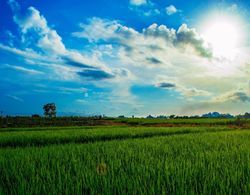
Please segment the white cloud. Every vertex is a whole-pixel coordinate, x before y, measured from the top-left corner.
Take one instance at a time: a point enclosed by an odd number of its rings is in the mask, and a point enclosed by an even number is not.
[[[160,10],[156,8],[154,8],[147,11],[143,12],[142,12],[144,16],[148,16],[146,17],[158,15],[160,14]]]
[[[87,104],[89,102],[84,99],[78,99],[77,98],[76,103],[83,104]]]
[[[196,100],[200,98],[207,99],[211,98],[212,100],[205,104],[207,110],[209,105],[217,105],[221,103],[233,103],[242,100],[241,102],[248,101],[249,94],[247,93],[245,86],[238,90],[238,85],[242,85],[249,80],[249,72],[247,72],[246,63],[250,60],[249,51],[245,52],[245,58],[242,57],[243,52],[239,52],[239,56],[231,61],[218,60],[213,57],[212,48],[208,47],[204,40],[197,30],[189,27],[185,23],[175,30],[164,25],[153,24],[140,30],[127,26],[117,20],[111,20],[99,18],[89,18],[86,23],[81,23],[79,32],[72,33],[74,37],[83,38],[88,40],[90,44],[86,47],[86,51],[81,51],[70,49],[65,46],[61,37],[48,23],[38,10],[32,7],[27,10],[27,15],[15,14],[15,20],[19,26],[24,40],[23,46],[24,50],[0,44],[0,50],[20,56],[27,62],[33,65],[38,65],[45,66],[52,69],[46,77],[47,78],[55,79],[57,75],[61,80],[74,81],[94,84],[97,87],[110,89],[109,93],[100,99],[117,104],[129,105],[132,106],[141,102],[131,93],[131,86],[136,85],[147,85],[151,86],[157,83],[162,85],[157,87],[169,87],[187,98],[194,97]],[[66,93],[87,93],[80,89],[75,89],[61,88],[60,91]],[[19,71],[28,71],[21,68]],[[189,111],[192,112],[192,107],[189,107]],[[96,76],[96,80],[92,78]]]
[[[231,91],[213,98],[212,102],[216,102],[221,103],[230,101],[235,102],[250,102],[250,96],[249,92],[241,90],[236,90],[238,91]]]
[[[34,59],[40,60],[44,59],[44,57],[31,49],[26,48],[25,50],[21,50],[17,48],[12,47],[4,45],[0,43],[0,49],[11,53],[17,55],[21,56],[25,58]]]
[[[130,0],[130,4],[136,6],[146,5],[148,3],[147,0]]]
[[[24,36],[30,31],[35,31],[38,35],[38,37],[37,46],[47,52],[52,53],[63,54],[67,51],[66,50],[61,38],[57,33],[57,32],[49,27],[45,18],[41,15],[39,11],[33,7],[29,7],[25,16],[15,15],[14,18],[15,21],[19,26],[20,27],[24,37],[22,37],[26,39],[30,38]],[[29,36],[31,35],[26,35]]]
[[[169,29],[167,26],[154,24],[150,26],[141,33],[137,31],[132,28],[125,26],[121,24],[117,21],[113,21],[97,18],[89,19],[87,24],[80,24],[82,31],[73,33],[74,36],[81,38],[85,38],[92,42],[106,41],[108,44],[113,43],[122,45],[131,48],[135,46],[135,44],[142,42],[141,45],[151,46],[152,42],[151,42],[153,38],[157,43],[156,39],[160,39],[164,39],[169,46],[175,46],[180,48],[186,48],[186,46],[190,46],[196,51],[198,55],[209,58],[213,57],[211,49],[205,45],[205,42],[195,29],[191,28],[192,29],[188,28],[186,24],[181,25],[177,32],[173,29]]]
[[[63,93],[81,93],[83,94],[87,93],[88,89],[86,88],[80,87],[82,88],[74,88],[64,87],[60,87],[57,89]]]
[[[126,43],[127,40],[130,39],[137,34],[139,33],[132,28],[127,27],[120,24],[119,22],[120,21],[103,19],[94,17],[95,18],[92,18],[88,19],[87,24],[81,23],[80,25],[80,29],[81,27],[82,31],[73,33],[73,36],[80,38],[86,38],[91,42],[96,42],[101,40],[106,41],[115,42]]]
[[[38,10],[33,7],[29,7],[25,14],[20,13],[19,9],[13,9],[13,5],[11,7],[14,14],[14,20],[20,28],[22,35],[22,44],[26,46],[26,49],[22,49],[22,50],[0,44],[0,49],[22,56],[26,62],[31,63],[35,60],[35,63],[40,64],[51,65],[50,68],[54,68],[54,72],[60,74],[58,75],[62,78],[68,78],[72,77],[86,79],[90,79],[90,75],[92,73],[91,79],[98,79],[96,80],[112,78],[113,77],[112,72],[103,62],[99,60],[95,53],[92,55],[85,55],[78,51],[66,48],[62,40],[62,39],[54,29],[50,28],[44,16],[40,14]],[[11,0],[11,5],[16,4],[18,5],[15,1]],[[69,73],[59,72],[63,70]],[[62,75],[66,76],[67,77],[62,77]],[[61,66],[65,66],[64,68]]]
[[[208,47],[206,44],[204,39],[198,33],[195,28],[187,28],[189,27],[185,24],[182,24],[178,30],[176,35],[177,39],[176,44],[179,45],[184,45],[185,48],[188,45],[192,46],[199,55],[205,57],[210,58],[213,56],[212,52],[212,48]]]
[[[3,66],[17,71],[18,71],[22,72],[26,74],[37,75],[44,74],[43,72],[38,70],[26,68],[21,66],[18,66],[6,64]]]
[[[19,97],[12,95],[7,95],[7,97],[11,99],[19,102],[23,102],[23,99]]]
[[[180,113],[184,114],[188,114],[192,113],[195,114],[201,114],[203,113],[216,111],[224,113],[231,113],[237,115],[241,113],[248,112],[248,105],[250,101],[250,93],[244,90],[233,90],[222,94],[220,94],[209,100],[203,101],[190,102],[181,108]]]
[[[112,58],[115,58],[118,64],[122,65],[124,64],[129,71],[133,73],[133,81],[145,84],[154,84],[155,80],[151,78],[157,76],[161,72],[165,72],[168,76],[179,77],[191,74],[194,69],[199,70],[199,67],[194,67],[204,59],[212,59],[212,49],[206,46],[205,42],[195,29],[188,28],[186,24],[181,25],[177,30],[169,28],[164,25],[153,24],[139,32],[132,28],[123,25],[118,21],[113,21],[97,18],[92,18],[85,24],[80,24],[81,31],[73,33],[74,36],[87,39],[90,43],[112,45]],[[197,96],[208,96],[211,94],[204,89],[200,89],[192,85],[186,87],[185,84],[179,82],[175,90],[188,97]],[[131,79],[131,76],[126,78]]]
[[[201,96],[209,96],[212,94],[206,91],[197,89],[193,87],[194,88],[188,88],[172,82],[159,82],[161,83],[157,83],[156,86],[157,87],[170,90],[174,90],[180,93],[184,96],[188,97]]]
[[[166,11],[167,15],[172,15],[178,12],[178,9],[173,5],[168,5],[170,6],[166,7]]]
[[[149,0],[130,0],[130,4],[129,9],[134,12],[138,15],[142,17],[152,17],[160,14],[160,10],[156,7],[154,3]]]

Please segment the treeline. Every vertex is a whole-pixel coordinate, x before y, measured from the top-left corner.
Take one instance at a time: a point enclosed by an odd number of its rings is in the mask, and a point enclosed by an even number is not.
[[[218,124],[229,125],[235,125],[240,126],[245,124],[250,123],[248,119],[250,119],[250,113],[246,113],[242,115],[234,116],[227,114],[221,114],[213,112],[215,113],[210,113],[199,116],[178,116],[174,115],[166,116],[162,115],[153,117],[155,116],[150,115],[145,118],[137,118],[133,116],[131,117],[120,116],[116,118],[107,117],[103,115],[94,116],[88,117],[75,116],[63,117],[43,117],[39,115],[25,116],[0,116],[0,128],[5,128],[12,127],[10,128],[21,127],[37,127],[74,126],[87,126],[110,125],[119,125],[120,123],[132,125],[140,125],[159,124],[163,123],[174,124],[197,124],[204,123],[218,125]]]
[[[103,125],[109,123],[110,119],[111,118],[101,116],[85,117],[78,117],[74,116],[70,117],[41,117],[38,115],[33,115],[32,117],[12,116],[10,116],[0,117],[0,128],[15,127],[39,127],[60,126],[90,126]]]
[[[160,115],[155,117],[151,115],[149,115],[145,118],[151,119],[153,118],[162,119],[191,119],[208,118],[224,118],[228,119],[233,118],[237,118],[237,117],[230,114],[222,114],[218,112],[211,112],[204,114],[200,116],[198,115],[190,116],[186,116],[170,115],[171,116]],[[243,114],[241,118],[245,117],[244,116]]]
[[[228,114],[222,114],[218,112],[210,112],[202,115],[186,116],[171,115],[169,116],[162,115],[156,116],[149,115],[145,118],[150,119],[154,119],[152,118],[161,119],[191,119],[208,118],[217,118],[228,119],[237,118],[246,119],[250,119],[250,113],[246,112],[245,114],[237,115]],[[119,116],[119,118],[126,118],[123,116]]]

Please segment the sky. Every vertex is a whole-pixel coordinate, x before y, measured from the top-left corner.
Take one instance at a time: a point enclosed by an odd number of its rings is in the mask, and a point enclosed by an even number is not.
[[[250,1],[244,0],[233,1],[221,0],[123,0],[63,0],[59,1],[43,0],[0,0],[0,111],[6,115],[20,115],[43,114],[42,108],[44,104],[54,102],[57,106],[58,115],[99,115],[116,116],[123,115],[127,116],[168,115],[198,115],[209,112],[216,111],[224,113],[238,114],[250,111],[250,84],[249,80],[250,70],[250,38],[248,33],[250,29],[249,16]]]

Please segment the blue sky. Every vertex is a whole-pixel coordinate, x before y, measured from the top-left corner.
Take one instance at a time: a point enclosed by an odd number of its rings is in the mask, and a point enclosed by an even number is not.
[[[39,0],[0,0],[0,111],[12,115],[19,115],[42,114],[42,106],[46,103],[53,102],[57,104],[58,115],[87,115],[104,114],[110,116],[127,115],[125,116],[165,115],[175,114],[182,115],[192,115],[212,111],[237,114],[250,111],[249,52],[249,24],[247,20],[249,16],[249,1],[243,1],[193,0],[188,1],[178,0],[123,0],[119,1],[109,0],[63,0],[59,1]]]

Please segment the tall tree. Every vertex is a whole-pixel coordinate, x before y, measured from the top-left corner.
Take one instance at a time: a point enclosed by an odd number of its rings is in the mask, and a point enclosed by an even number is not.
[[[56,107],[55,103],[49,103],[47,104],[46,104],[43,106],[44,114],[46,117],[51,117],[49,118],[56,117]]]

